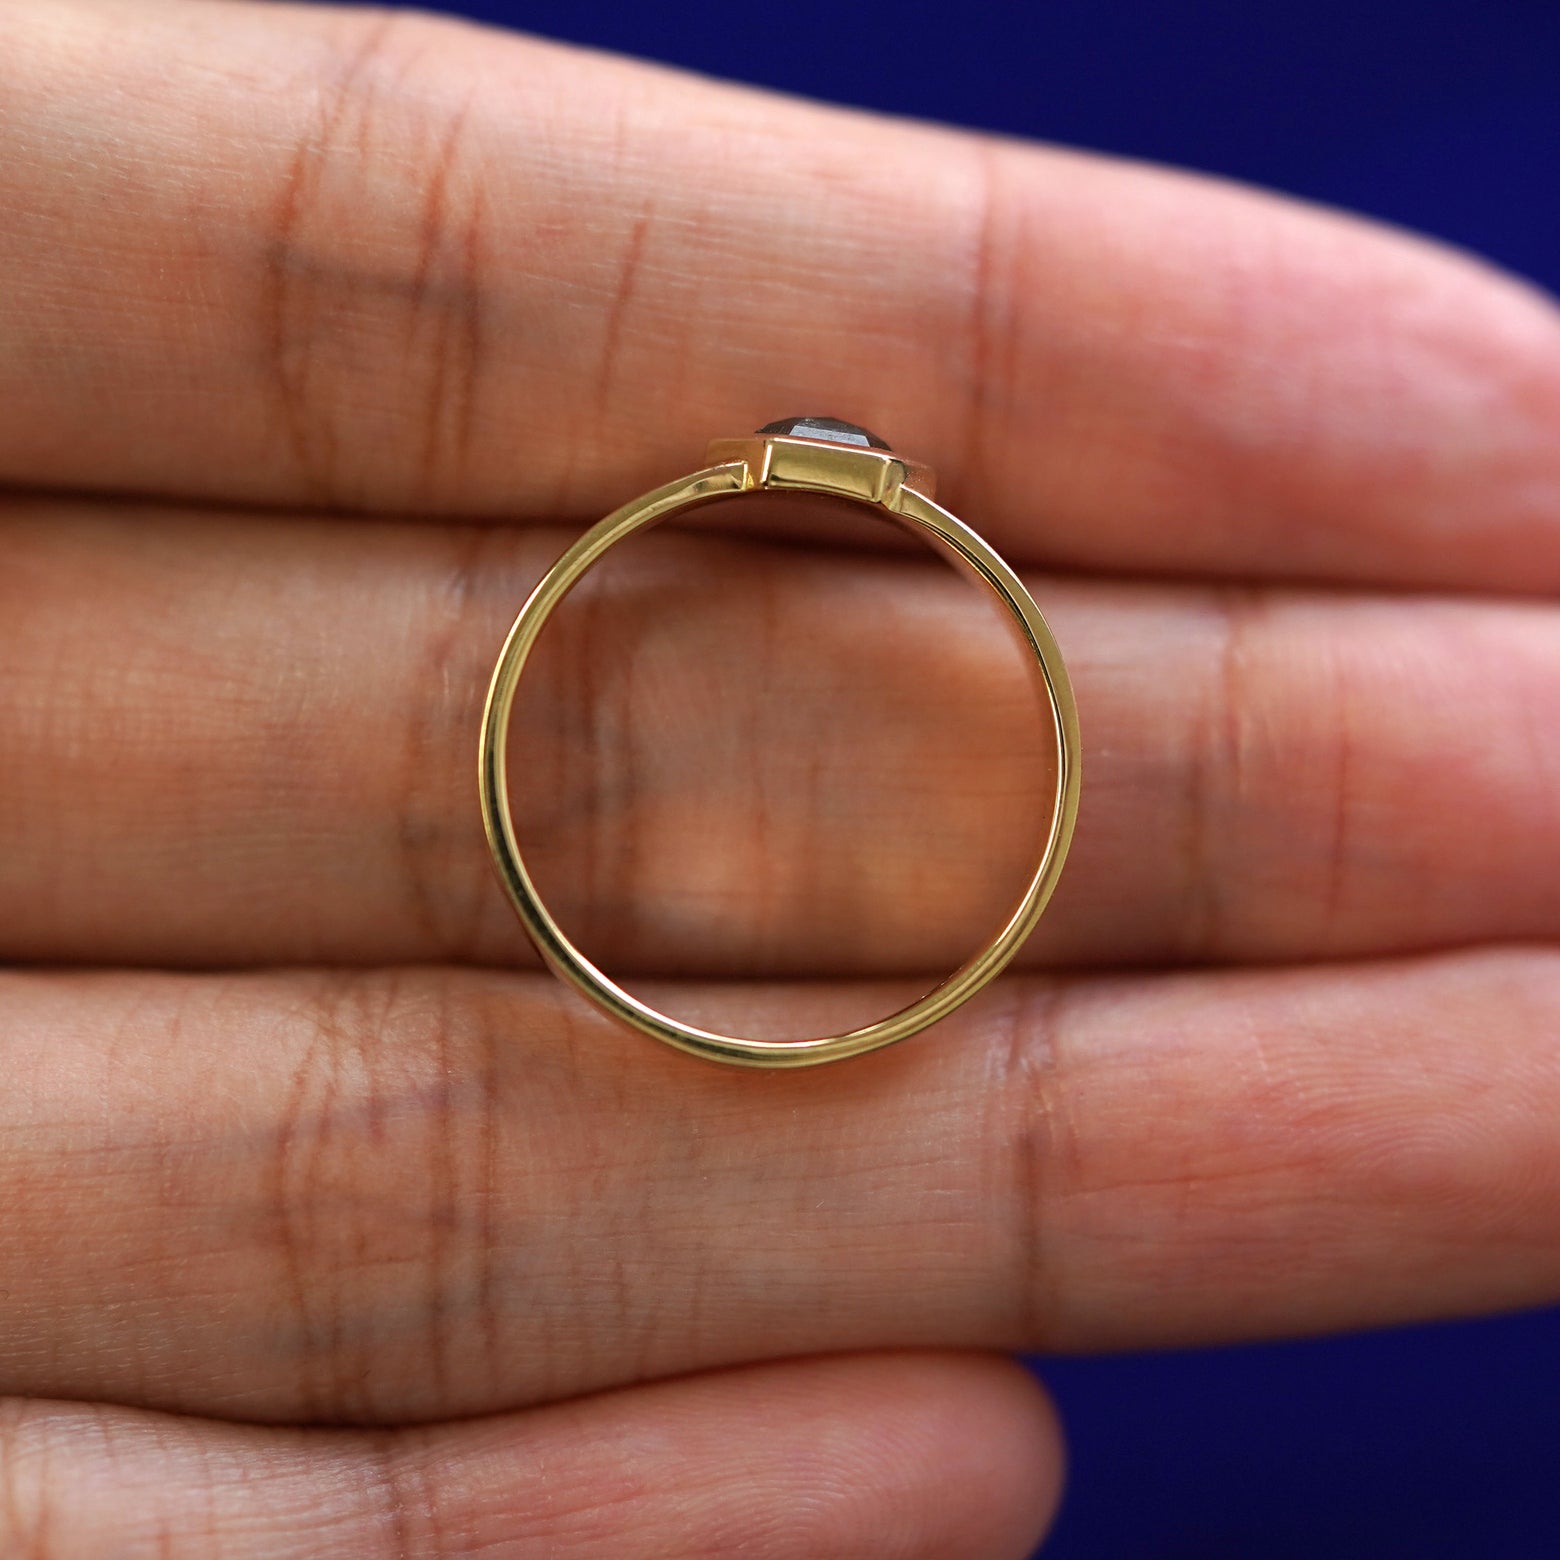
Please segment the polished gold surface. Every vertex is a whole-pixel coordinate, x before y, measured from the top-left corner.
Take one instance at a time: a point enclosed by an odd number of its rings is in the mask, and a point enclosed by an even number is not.
[[[502,884],[528,933],[551,969],[615,1019],[693,1055],[743,1066],[773,1068],[808,1066],[875,1050],[926,1029],[973,996],[1007,965],[1037,923],[1060,875],[1073,828],[1079,797],[1078,728],[1073,696],[1056,642],[1035,603],[1010,567],[969,527],[934,502],[932,472],[890,451],[785,434],[713,441],[706,468],[643,495],[605,517],[567,549],[524,603],[502,648],[487,696],[480,741],[479,786],[484,825]],[[1041,856],[1019,900],[992,939],[966,963],[919,999],[882,1020],[839,1034],[789,1042],[719,1035],[680,1022],[645,1005],[612,981],[569,941],[540,899],[518,844],[508,799],[507,734],[518,683],[546,620],[585,573],[616,543],[679,512],[724,497],[756,490],[810,492],[870,505],[922,538],[999,598],[1033,661],[1054,732],[1055,791]]]

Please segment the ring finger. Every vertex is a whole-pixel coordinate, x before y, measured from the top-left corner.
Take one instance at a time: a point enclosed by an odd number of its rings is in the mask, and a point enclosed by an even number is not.
[[[1560,954],[1531,949],[1305,970],[1070,979],[1017,976],[915,1042],[819,1072],[754,1074],[699,1064],[602,1020],[547,976],[407,969],[376,973],[13,975],[0,980],[0,1182],[7,1200],[0,1235],[0,1390],[258,1418],[394,1421],[484,1412],[750,1359],[863,1348],[1141,1345],[1376,1323],[1543,1301],[1560,1294],[1560,1165],[1552,1125],[1560,1106]],[[659,989],[658,1006],[738,1031],[823,1028],[846,1006],[888,1009],[895,993],[874,987],[759,987]]]

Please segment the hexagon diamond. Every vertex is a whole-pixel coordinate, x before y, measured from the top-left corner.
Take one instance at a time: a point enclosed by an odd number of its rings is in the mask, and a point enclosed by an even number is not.
[[[772,435],[815,439],[843,445],[889,450],[888,443],[866,429],[836,418],[817,416],[806,416],[780,419],[765,425],[756,431],[759,436]]]

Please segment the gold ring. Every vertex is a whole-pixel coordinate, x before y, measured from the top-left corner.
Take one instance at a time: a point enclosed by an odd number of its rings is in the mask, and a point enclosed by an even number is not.
[[[486,698],[479,748],[479,791],[485,831],[503,887],[536,947],[553,972],[618,1021],[688,1053],[727,1063],[762,1068],[802,1067],[849,1057],[894,1043],[929,1027],[973,996],[1007,965],[1036,925],[1061,873],[1076,817],[1079,787],[1079,736],[1073,695],[1057,644],[1035,603],[1012,569],[973,530],[933,501],[934,475],[928,467],[906,460],[865,430],[835,419],[808,417],[769,424],[752,437],[712,441],[706,467],[637,498],[601,519],[564,552],[523,604],[500,653]],[[995,594],[1009,613],[1033,662],[1054,729],[1055,795],[1038,864],[1009,916],[985,947],[925,995],[886,1018],[844,1033],[803,1040],[764,1040],[723,1035],[684,1024],[651,1008],[614,983],[573,945],[542,903],[527,869],[515,833],[508,797],[506,747],[514,696],[529,656],[549,616],[586,572],[620,541],[685,510],[732,495],[763,490],[822,494],[873,507],[925,541]]]

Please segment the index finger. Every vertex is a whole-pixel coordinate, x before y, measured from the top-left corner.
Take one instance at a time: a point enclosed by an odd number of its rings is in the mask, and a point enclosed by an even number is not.
[[[862,422],[941,470],[954,505],[1013,556],[1077,566],[1332,578],[1527,591],[1560,584],[1560,333],[1554,308],[1530,290],[1425,244],[1208,181],[787,101],[655,69],[427,19],[275,6],[70,3],[8,8],[0,112],[19,151],[1,170],[0,478],[278,503],[470,513],[592,515],[700,460],[704,441],[792,412],[827,411]]]

